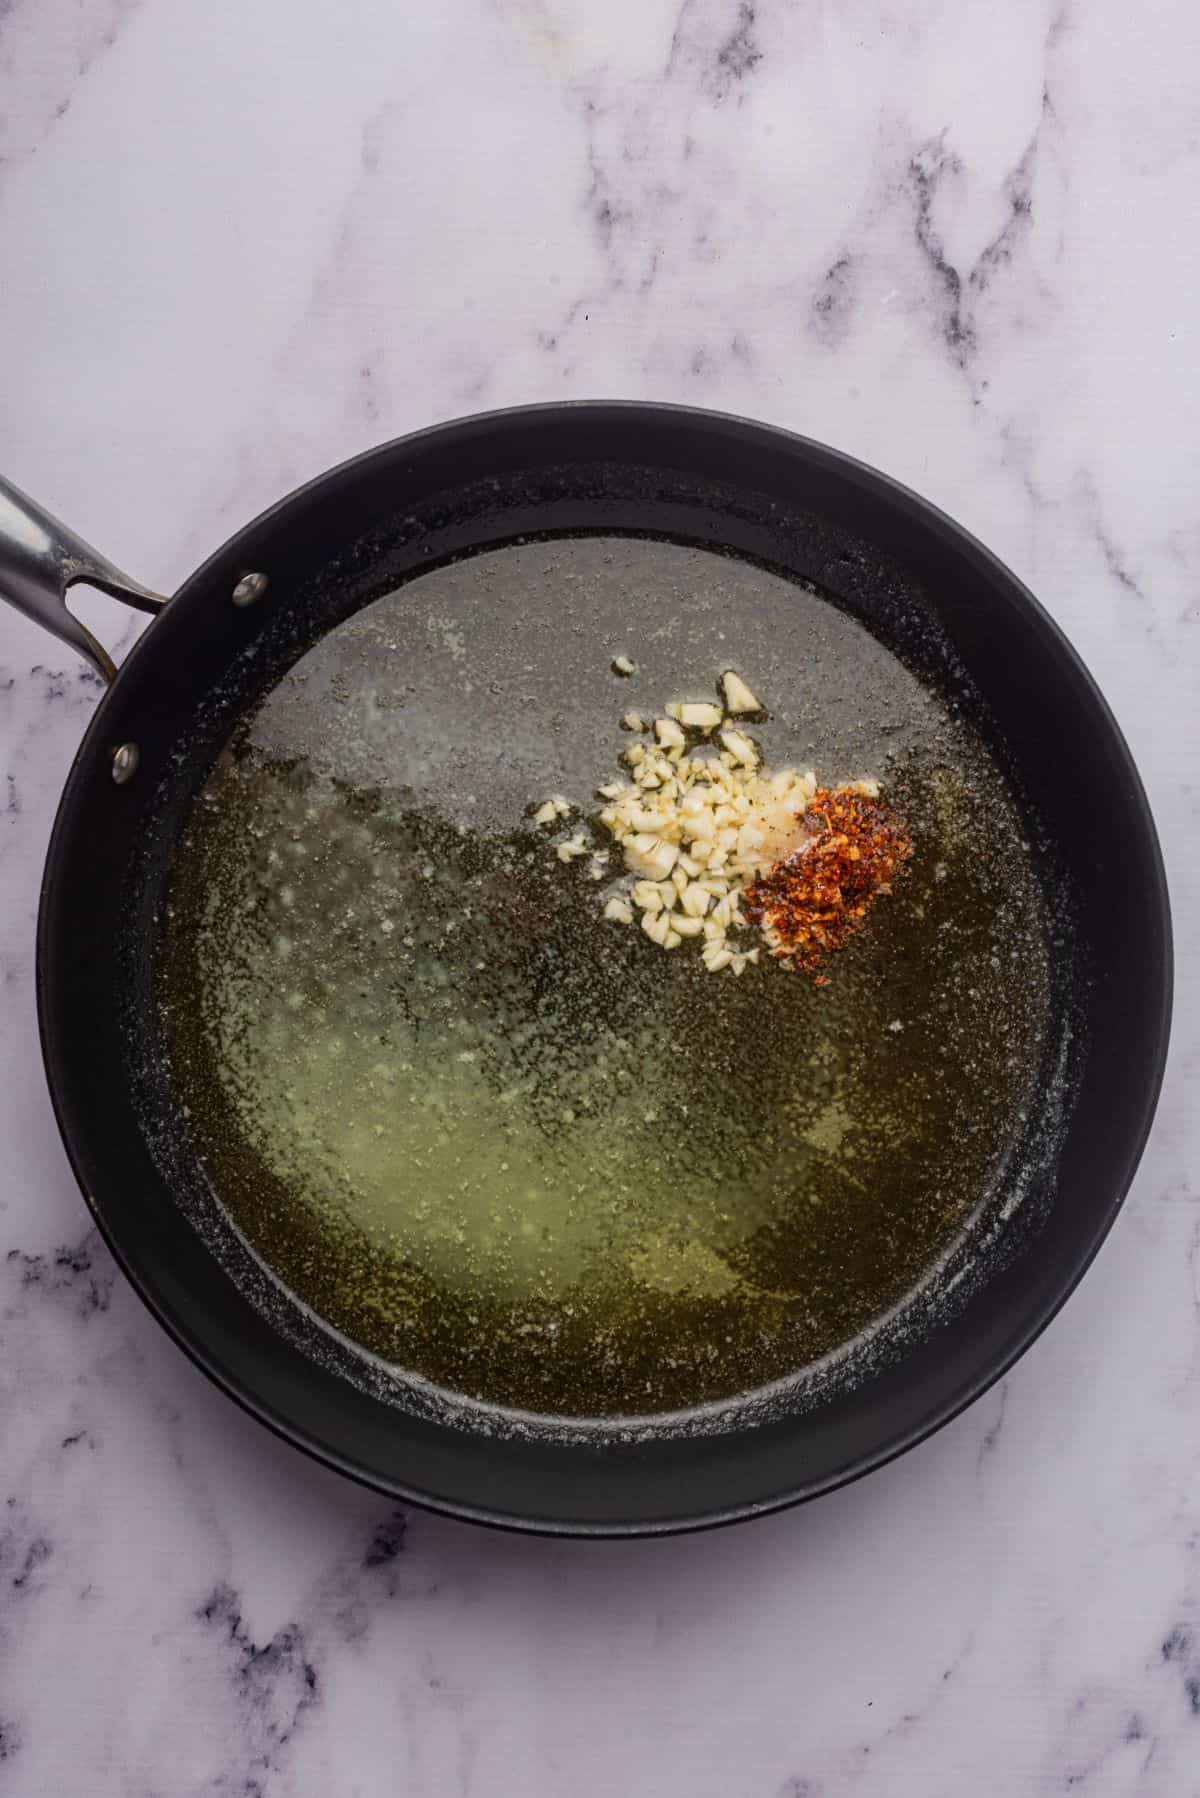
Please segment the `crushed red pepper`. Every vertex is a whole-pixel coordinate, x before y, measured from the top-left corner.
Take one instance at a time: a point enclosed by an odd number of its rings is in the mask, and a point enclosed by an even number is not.
[[[745,891],[742,908],[748,919],[774,931],[779,941],[772,952],[799,970],[814,971],[826,955],[840,948],[859,930],[876,895],[887,891],[913,850],[902,823],[885,806],[851,788],[818,790],[799,818],[810,838]],[[817,985],[825,985],[825,976],[818,974]]]

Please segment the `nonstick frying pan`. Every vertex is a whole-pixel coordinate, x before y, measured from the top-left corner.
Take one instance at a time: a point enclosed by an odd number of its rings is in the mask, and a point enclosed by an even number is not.
[[[1101,695],[1061,632],[1017,579],[951,519],[877,472],[816,443],[731,416],[657,405],[588,402],[485,414],[421,432],[368,453],[311,482],[229,540],[166,603],[126,577],[14,489],[0,485],[0,593],[84,654],[108,684],[67,779],[48,852],[38,930],[38,999],[46,1071],[66,1150],[101,1231],[145,1302],[198,1365],[255,1416],[320,1460],[387,1493],[480,1522],[559,1533],[597,1536],[660,1533],[727,1522],[812,1497],[876,1467],[939,1427],[996,1380],[1034,1339],[1076,1284],[1113,1221],[1146,1140],[1161,1080],[1170,1021],[1171,949],[1165,877],[1148,805],[1127,748]],[[589,533],[642,534],[720,550],[812,583],[917,669],[928,666],[996,745],[1070,888],[1074,938],[1066,999],[1071,1015],[1070,1111],[1034,1227],[1017,1228],[925,1335],[802,1407],[734,1414],[717,1432],[492,1433],[468,1430],[359,1381],[253,1299],[180,1202],[180,1187],[148,1124],[136,1045],[151,1032],[153,952],[164,879],[188,807],[234,724],[316,640],[372,600],[447,560],[523,539]],[[65,606],[66,588],[81,580],[156,615],[120,670]]]

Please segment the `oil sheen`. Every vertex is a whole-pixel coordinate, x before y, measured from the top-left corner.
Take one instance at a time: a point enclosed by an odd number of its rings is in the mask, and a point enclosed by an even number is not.
[[[1009,787],[973,730],[860,626],[818,595],[755,567],[666,542],[588,538],[517,545],[435,571],[370,606],[317,645],[237,729],[196,799],[173,865],[157,979],[163,1045],[192,1144],[222,1207],[267,1268],[320,1318],[374,1355],[470,1398],[556,1415],[639,1415],[731,1396],[803,1367],[853,1338],[912,1291],[1003,1171],[1035,1091],[1047,1039],[1047,914]],[[827,986],[768,964],[737,978],[708,975],[697,956],[664,955],[634,929],[607,921],[586,861],[562,865],[527,810],[558,790],[592,811],[596,784],[620,777],[621,712],[712,694],[717,673],[735,666],[772,712],[757,734],[769,765],[813,767],[823,782],[876,773],[914,839],[912,862],[856,940],[829,963]],[[617,651],[636,661],[628,680],[610,669]]]

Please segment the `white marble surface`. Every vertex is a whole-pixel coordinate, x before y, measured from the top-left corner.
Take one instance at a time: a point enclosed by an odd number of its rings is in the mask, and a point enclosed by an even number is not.
[[[1148,780],[1170,861],[1182,971],[1173,1055],[1159,1125],[1123,1217],[1081,1291],[1004,1386],[903,1462],[811,1508],[713,1536],[619,1547],[509,1539],[388,1508],[269,1439],[205,1384],[144,1314],[97,1244],[58,1143],[35,1045],[32,935],[40,865],[59,787],[97,691],[73,660],[14,614],[0,618],[0,1015],[5,1073],[0,1089],[0,1795],[107,1798],[603,1798],[617,1792],[684,1798],[951,1798],[1078,1791],[1185,1798],[1200,1792],[1200,1219],[1187,1081],[1196,1074],[1200,384],[1193,331],[1200,258],[1200,15],[1190,0],[1133,10],[1112,0],[460,0],[420,8],[390,0],[9,0],[0,7],[0,466],[146,582],[168,588],[237,524],[322,466],[415,425],[486,406],[582,394],[667,397],[754,413],[855,451],[924,491],[998,549],[1064,623],[1105,687]],[[118,608],[91,608],[110,643],[130,631]]]

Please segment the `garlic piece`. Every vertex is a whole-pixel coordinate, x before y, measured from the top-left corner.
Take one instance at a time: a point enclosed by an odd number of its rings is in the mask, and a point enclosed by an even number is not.
[[[710,731],[722,722],[722,713],[719,707],[709,702],[687,702],[668,709],[675,720],[686,728],[698,729],[705,732]]]
[[[625,730],[636,733],[644,732],[647,727],[645,721],[639,713],[631,710],[624,714],[621,721],[622,726]]]
[[[547,800],[532,814],[536,823],[543,824],[553,823],[558,815],[553,800]]]
[[[641,917],[641,926],[646,935],[661,946],[665,946],[666,939],[670,929],[670,924],[666,913],[662,912],[654,913],[647,911]]]
[[[742,678],[734,670],[728,670],[723,674],[721,682],[726,712],[731,715],[761,712],[764,708]]]
[[[659,746],[665,749],[684,749],[686,740],[683,731],[673,719],[667,718],[655,719],[654,730]]]
[[[631,676],[636,670],[636,664],[626,655],[622,653],[617,655],[612,658],[611,666],[614,671],[623,676]]]
[[[720,733],[720,739],[724,748],[736,763],[749,767],[757,766],[759,759],[757,749],[750,738],[737,729],[725,728]]]
[[[633,910],[627,901],[618,897],[614,897],[609,899],[604,908],[603,917],[608,920],[630,925],[633,921]]]

